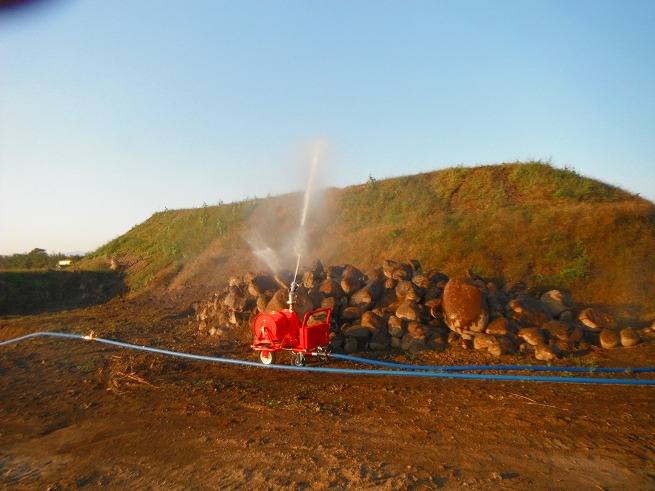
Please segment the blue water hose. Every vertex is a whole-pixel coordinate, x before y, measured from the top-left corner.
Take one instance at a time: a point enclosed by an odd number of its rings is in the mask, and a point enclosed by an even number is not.
[[[626,385],[644,385],[655,386],[655,379],[622,379],[587,377],[569,377],[522,375],[508,375],[461,373],[443,370],[444,367],[422,367],[426,370],[435,370],[439,371],[399,370],[380,370],[316,367],[302,367],[287,365],[264,365],[257,362],[207,356],[167,350],[106,339],[93,336],[53,332],[37,332],[1,342],[0,346],[6,345],[41,336],[94,341],[125,348],[155,353],[170,356],[204,361],[256,367],[319,373],[359,375],[377,375],[461,379],[532,382],[574,383],[581,384]],[[497,366],[472,366],[464,369],[477,371],[486,370],[498,370]],[[359,361],[364,359],[367,363],[373,361],[364,358],[348,357],[344,355],[331,355],[332,357]],[[623,368],[622,372],[634,372],[635,369]],[[639,371],[654,371],[650,368],[640,368]],[[541,367],[549,369],[554,367]]]
[[[550,372],[591,373],[655,373],[655,367],[638,367],[634,368],[616,367],[577,367],[555,366],[531,365],[472,365],[450,366],[415,365],[381,361],[371,359],[339,354],[331,354],[330,357],[347,361],[391,368],[410,370],[433,370],[449,372],[472,371],[527,371]]]

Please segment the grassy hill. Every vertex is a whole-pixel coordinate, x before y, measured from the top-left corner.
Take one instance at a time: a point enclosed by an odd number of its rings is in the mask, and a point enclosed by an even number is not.
[[[352,264],[363,270],[380,265],[383,259],[418,259],[425,269],[437,269],[453,277],[470,268],[485,278],[523,279],[535,293],[557,287],[570,293],[577,302],[602,307],[625,319],[655,319],[655,204],[620,189],[580,175],[570,168],[559,169],[540,161],[475,167],[457,167],[423,174],[378,180],[371,177],[367,183],[342,189],[326,189],[320,206],[311,210],[305,227],[306,249],[303,265],[317,258],[326,265]],[[303,195],[297,193],[216,206],[160,212],[86,257],[81,264],[88,268],[108,267],[112,260],[125,271],[127,285],[135,292],[162,290],[199,295],[224,286],[230,276],[268,268],[252,251],[269,247],[282,267],[292,271],[295,265],[294,243],[298,233]]]

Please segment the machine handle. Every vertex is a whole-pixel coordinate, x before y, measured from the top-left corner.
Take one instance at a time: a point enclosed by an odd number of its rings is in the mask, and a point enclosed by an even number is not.
[[[330,324],[331,310],[330,308],[322,308],[312,311],[308,312],[304,315],[302,325],[303,328],[306,327],[308,319],[313,315],[319,313],[323,312],[327,312],[327,316],[326,319],[325,324]]]

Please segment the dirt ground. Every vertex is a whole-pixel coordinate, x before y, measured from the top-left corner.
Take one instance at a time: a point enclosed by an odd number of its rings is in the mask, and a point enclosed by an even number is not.
[[[484,381],[304,373],[194,361],[124,349],[87,341],[38,338],[0,348],[0,484],[3,488],[51,490],[70,489],[406,489],[655,489],[655,387]],[[99,306],[65,312],[0,319],[0,341],[41,330],[86,334],[92,329],[98,336],[139,344],[208,355],[256,359],[248,346],[216,347],[210,338],[199,338],[184,309],[136,299],[120,298]],[[653,366],[655,341],[632,348],[590,352],[560,363],[582,366]],[[516,356],[496,360],[463,350],[442,352],[413,360],[418,363],[525,363]],[[351,366],[331,359],[328,366]],[[655,378],[653,374],[632,377]]]

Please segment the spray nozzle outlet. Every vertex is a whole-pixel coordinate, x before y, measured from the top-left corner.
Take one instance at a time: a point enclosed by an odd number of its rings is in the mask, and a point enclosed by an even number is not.
[[[295,302],[296,292],[299,286],[295,281],[292,281],[292,282],[289,288],[289,293],[288,302],[287,302],[290,306],[290,310],[293,310],[293,305]]]

